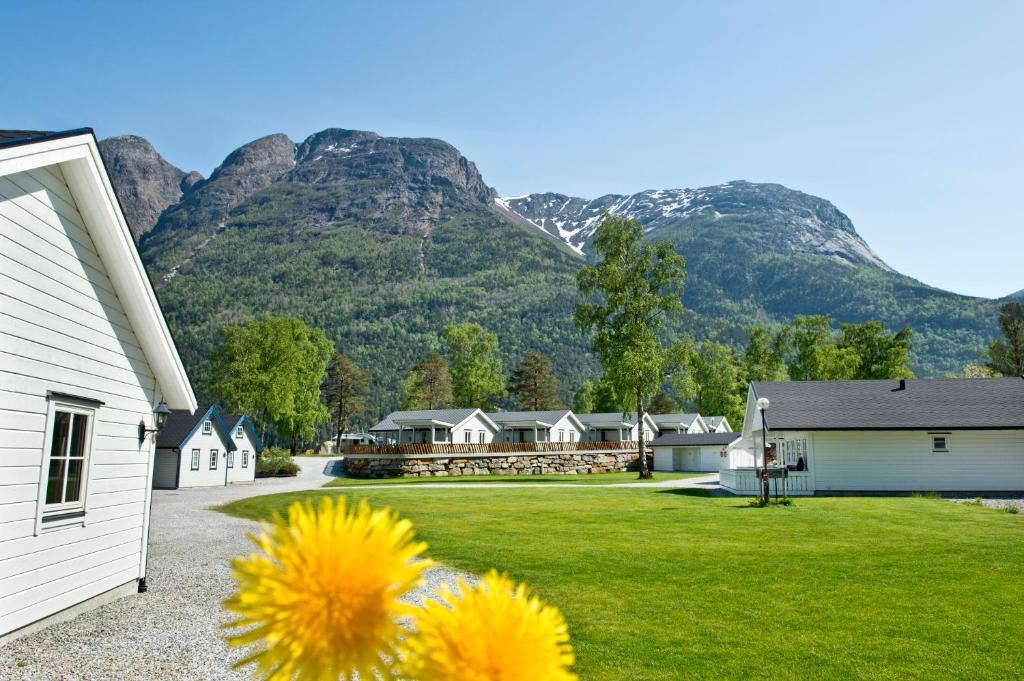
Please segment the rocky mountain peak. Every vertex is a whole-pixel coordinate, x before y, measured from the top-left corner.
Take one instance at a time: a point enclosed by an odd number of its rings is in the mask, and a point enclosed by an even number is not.
[[[851,264],[869,264],[886,270],[890,269],[868,246],[857,233],[848,217],[826,200],[775,184],[735,181],[696,189],[670,189],[648,190],[629,195],[606,195],[590,200],[553,193],[534,194],[495,199],[498,209],[515,214],[536,228],[563,241],[582,255],[586,252],[595,229],[606,212],[635,218],[648,233],[661,233],[670,239],[682,235],[690,236],[697,230],[710,246],[717,237],[716,225],[740,226],[757,238],[765,251],[780,253],[802,253],[822,255]]]
[[[133,235],[137,240],[154,227],[163,211],[178,202],[185,191],[203,177],[195,172],[188,174],[166,161],[145,138],[134,135],[118,135],[99,141],[99,148]],[[186,183],[187,178],[194,178],[190,183]]]

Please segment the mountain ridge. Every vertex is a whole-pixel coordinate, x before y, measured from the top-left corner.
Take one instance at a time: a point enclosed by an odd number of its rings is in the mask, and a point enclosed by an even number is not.
[[[263,314],[295,315],[323,329],[335,343],[374,371],[376,383],[370,404],[376,411],[395,407],[398,382],[421,353],[436,346],[443,324],[471,320],[497,332],[507,368],[532,349],[550,355],[561,379],[564,398],[598,370],[596,362],[571,320],[576,300],[575,276],[588,257],[595,218],[609,205],[637,217],[651,238],[672,240],[687,260],[686,313],[667,330],[741,346],[749,324],[786,322],[798,314],[826,313],[839,322],[880,318],[893,328],[907,323],[915,329],[914,369],[922,376],[960,368],[994,332],[994,303],[934,289],[892,270],[872,252],[846,216],[826,200],[777,185],[737,181],[695,190],[658,190],[586,200],[550,193],[503,199],[487,185],[477,167],[449,143],[431,138],[388,138],[370,132],[328,128],[296,142],[281,134],[264,136],[233,151],[207,179],[183,180],[181,197],[162,209],[153,227],[141,235],[140,251],[199,392],[208,398],[209,359],[220,328]],[[145,173],[123,167],[112,180],[130,185]],[[133,185],[117,188],[130,196]]]

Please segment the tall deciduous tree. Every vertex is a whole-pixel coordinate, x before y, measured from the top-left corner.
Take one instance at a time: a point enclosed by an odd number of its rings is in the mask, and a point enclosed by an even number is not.
[[[211,388],[230,409],[245,413],[257,419],[264,439],[269,422],[280,435],[289,437],[293,455],[299,439],[315,435],[317,425],[329,421],[329,414],[320,400],[320,389],[333,348],[322,330],[310,327],[298,319],[267,316],[236,327],[224,327],[221,331],[220,346],[211,358],[212,372]]]
[[[596,399],[594,382],[589,381],[584,381],[577,390],[574,395],[572,408],[575,413],[580,414],[591,413],[595,411]]]
[[[369,374],[362,370],[345,354],[337,354],[328,369],[324,393],[327,405],[334,418],[336,430],[336,449],[340,451],[342,434],[347,430],[350,417],[362,413],[365,408],[364,398],[371,381]]]
[[[914,374],[909,367],[913,333],[910,328],[905,326],[897,332],[889,332],[880,321],[870,321],[858,324],[840,324],[840,331],[836,342],[839,349],[849,349],[858,355],[859,360],[852,378],[857,379],[888,379],[913,378]]]
[[[746,383],[742,376],[742,366],[733,349],[723,343],[705,342],[699,345],[693,357],[693,380],[697,389],[695,402],[699,412],[704,414],[725,415],[732,424],[742,422],[744,409],[744,399],[746,392]]]
[[[642,227],[634,220],[619,216],[606,215],[596,230],[593,246],[598,258],[595,264],[584,267],[577,275],[577,284],[583,300],[577,307],[574,321],[582,330],[592,332],[592,346],[617,394],[630,397],[638,414],[644,414],[646,401],[658,388],[665,359],[665,350],[658,334],[667,316],[681,315],[685,261],[668,241],[644,243]],[[643,428],[639,428],[640,478],[651,477],[647,465]]]
[[[785,356],[788,327],[773,335],[766,326],[755,326],[748,329],[748,342],[743,358],[743,371],[745,378],[749,381],[781,381],[787,379]]]
[[[1024,376],[1024,303],[1016,302],[1010,302],[1001,306],[998,323],[1004,337],[991,341],[988,350],[988,360],[987,367],[1006,376]]]
[[[537,411],[561,408],[558,379],[553,375],[551,361],[539,352],[531,351],[524,358],[520,365],[510,376],[507,387],[508,393],[516,397],[519,408],[526,411]]]
[[[475,323],[468,322],[444,326],[443,333],[451,369],[454,406],[467,408],[494,409],[496,399],[505,394],[505,383],[502,364],[499,354],[497,336]]]
[[[852,379],[856,374],[860,361],[857,351],[848,347],[840,347],[835,340],[829,318],[823,315],[797,316],[792,324],[792,354],[787,367],[791,380],[819,380],[826,381]]]
[[[409,374],[401,386],[401,403],[403,409],[434,409],[450,407],[453,401],[451,376],[444,358],[437,352],[432,350],[427,353],[421,361],[412,367]]]

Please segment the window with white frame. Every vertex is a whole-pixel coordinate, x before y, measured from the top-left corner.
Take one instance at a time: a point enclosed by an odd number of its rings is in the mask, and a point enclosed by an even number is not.
[[[203,422],[203,427],[202,431],[204,435],[212,434],[212,421],[208,420]]]
[[[485,431],[479,431],[478,434],[478,440],[480,444],[484,444],[485,442]]]
[[[200,449],[196,448],[191,450],[191,456],[190,469],[193,471],[198,471],[200,467]]]
[[[228,451],[226,454],[227,468],[234,468],[234,452]]]
[[[559,442],[563,442],[564,441],[565,431],[560,429],[558,432],[558,436]]]
[[[242,450],[242,459],[241,466],[243,469],[248,467],[249,459],[249,454],[248,450]]]
[[[235,435],[236,439],[242,439],[243,437],[243,426],[239,424],[236,428]]]
[[[464,434],[464,439],[465,443],[471,443],[472,441],[472,431],[470,430],[466,430]]]
[[[949,433],[942,433],[940,434],[931,434],[932,444],[932,452],[937,453],[949,453]]]
[[[575,431],[570,430],[569,433],[569,441],[571,442],[575,442],[576,435]]]
[[[218,466],[218,449],[211,449],[209,459],[209,466],[210,470],[215,470]]]
[[[61,404],[55,404],[51,414],[51,430],[49,446],[47,453],[45,491],[43,511],[44,516],[84,510],[91,443],[94,410],[83,407]]]

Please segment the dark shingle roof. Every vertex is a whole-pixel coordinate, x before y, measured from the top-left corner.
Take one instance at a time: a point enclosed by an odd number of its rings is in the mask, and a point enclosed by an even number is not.
[[[554,424],[565,416],[570,410],[563,409],[561,410],[537,411],[518,411],[496,412],[488,412],[487,415],[491,420],[498,424],[513,422],[536,421],[550,424]]]
[[[1024,378],[1007,378],[898,380],[753,382],[751,387],[756,395],[771,400],[766,415],[769,430],[870,430],[1009,429],[1024,428]]]
[[[0,147],[11,147],[39,142],[51,139],[56,139],[83,134],[93,134],[92,128],[80,128],[66,131],[56,131],[14,130],[0,130]]]
[[[724,433],[669,433],[655,438],[650,446],[691,446],[714,445],[725,445],[729,444],[740,437],[740,433],[730,432]]]
[[[688,426],[692,425],[699,415],[698,413],[672,413],[664,414],[650,415],[656,424],[684,424]]]
[[[199,408],[194,414],[184,410],[173,410],[158,434],[157,447],[162,448],[177,448],[184,441],[206,414],[208,409]]]
[[[368,430],[372,432],[377,431],[398,430],[397,420],[407,421],[412,420],[434,420],[454,424],[460,423],[478,410],[474,409],[436,409],[432,410],[394,411]]]

